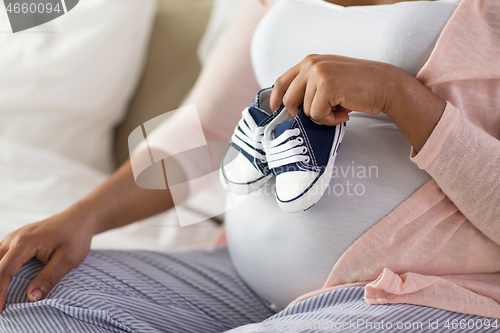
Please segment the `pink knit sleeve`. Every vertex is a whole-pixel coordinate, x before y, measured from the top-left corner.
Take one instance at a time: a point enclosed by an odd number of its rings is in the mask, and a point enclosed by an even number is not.
[[[479,128],[469,121],[459,109],[448,103],[446,108],[439,122],[424,146],[418,153],[412,152],[412,159],[421,169],[425,169],[433,178],[444,192],[467,218],[483,233],[498,244],[500,244],[500,141]]]
[[[222,150],[227,149],[227,144],[244,108],[250,104],[259,89],[251,64],[250,53],[251,38],[256,27],[269,5],[265,2],[258,0],[244,0],[235,16],[216,43],[190,95],[184,104],[184,108],[179,109],[172,117],[160,124],[157,128],[150,132],[146,122],[142,131],[137,134],[143,140],[142,134],[146,134],[146,140],[139,145],[132,154],[132,164],[136,181],[139,186],[150,188],[165,188],[164,175],[168,180],[169,187],[183,183],[188,184],[189,193],[192,194],[205,185],[203,177],[217,170]],[[173,159],[182,170],[181,174],[171,176],[167,156],[173,157]],[[140,173],[147,174],[150,170],[154,183],[163,183],[158,187],[150,182],[140,181]],[[151,123],[162,122],[160,118]]]

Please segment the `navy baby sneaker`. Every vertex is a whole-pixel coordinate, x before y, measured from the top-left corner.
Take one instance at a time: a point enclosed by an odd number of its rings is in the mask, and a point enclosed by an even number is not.
[[[266,126],[262,142],[269,167],[276,176],[276,198],[281,209],[287,212],[294,212],[303,211],[314,205],[322,196],[329,185],[335,160],[339,146],[344,134],[345,123],[335,126],[328,126],[317,124],[305,115],[301,107],[294,119],[288,112],[281,112]]]
[[[250,193],[261,187],[266,181],[270,179],[273,175],[267,164],[265,155],[261,141],[263,136],[265,127],[284,107],[280,107],[274,114],[270,108],[270,96],[272,91],[272,87],[261,90],[257,95],[251,105],[242,112],[242,116],[232,136],[230,146],[235,149],[229,149],[224,157],[220,170],[220,179],[223,186],[226,190],[232,193],[241,195]]]

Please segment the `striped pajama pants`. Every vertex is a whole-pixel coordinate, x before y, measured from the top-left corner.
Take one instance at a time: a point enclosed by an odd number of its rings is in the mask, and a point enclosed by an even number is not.
[[[43,265],[35,259],[28,262],[12,280],[6,300],[6,307],[0,316],[0,333],[30,332],[45,333],[74,332],[123,333],[196,332],[207,333],[228,331],[232,333],[267,332],[385,332],[389,331],[414,332],[496,332],[494,319],[407,304],[383,305],[368,305],[363,301],[363,287],[348,288],[330,292],[311,298],[279,312],[245,285],[233,268],[226,247],[220,247],[210,251],[194,251],[163,253],[143,251],[91,251],[84,262],[65,277],[44,300],[34,303],[29,302],[26,293],[29,283]],[[469,326],[463,329],[459,328],[462,323]]]

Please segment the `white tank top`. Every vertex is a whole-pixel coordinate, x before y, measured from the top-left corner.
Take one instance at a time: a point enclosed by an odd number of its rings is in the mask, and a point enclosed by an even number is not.
[[[302,294],[321,288],[338,258],[356,239],[400,204],[431,178],[409,160],[410,145],[394,124],[384,115],[371,116],[360,113],[351,113],[335,164],[336,168],[328,190],[319,202],[306,212],[291,214],[281,211],[275,200],[273,180],[226,213],[226,228],[229,250],[237,271],[246,283],[261,296],[281,308]],[[386,5],[344,7],[319,0],[281,0],[266,15],[256,29],[252,43],[252,61],[259,84],[263,87],[271,86],[278,77],[309,54],[333,54],[390,63],[415,76],[429,57],[440,33],[457,5],[456,1],[412,1]]]

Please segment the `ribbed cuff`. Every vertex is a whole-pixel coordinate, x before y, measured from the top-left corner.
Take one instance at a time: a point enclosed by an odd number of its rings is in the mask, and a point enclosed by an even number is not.
[[[426,169],[435,159],[438,155],[442,147],[452,132],[460,115],[460,111],[450,103],[448,101],[446,107],[438,123],[432,132],[430,136],[420,151],[418,153],[412,146],[410,158],[421,169]]]

